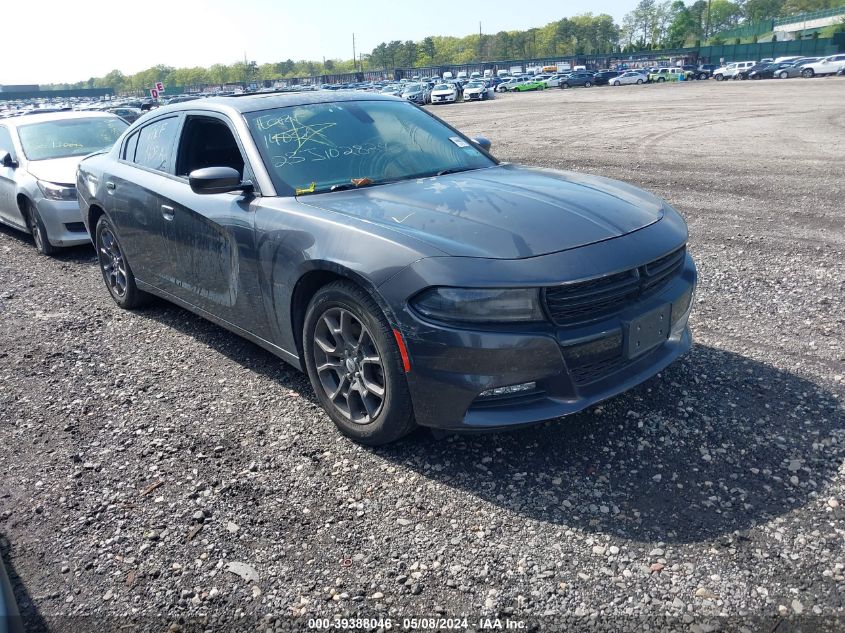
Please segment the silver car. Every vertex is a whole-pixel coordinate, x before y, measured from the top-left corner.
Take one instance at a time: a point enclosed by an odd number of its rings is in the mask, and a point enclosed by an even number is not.
[[[32,234],[36,248],[41,254],[50,255],[57,248],[89,243],[90,239],[81,218],[75,185],[77,166],[81,159],[91,153],[111,146],[128,126],[124,120],[113,114],[96,112],[62,112],[26,115],[0,120],[0,223]]]
[[[613,78],[609,81],[610,85],[615,86],[634,84],[645,84],[648,80],[647,75],[636,71],[627,71]]]

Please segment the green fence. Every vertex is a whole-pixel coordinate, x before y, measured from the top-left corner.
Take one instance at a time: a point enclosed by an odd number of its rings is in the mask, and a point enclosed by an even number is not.
[[[802,22],[840,15],[845,16],[845,4],[836,8],[822,10],[775,19],[773,22],[775,26]]]
[[[840,33],[831,38],[827,38],[800,40],[791,41],[717,46],[703,46],[698,49],[699,58],[710,63],[718,63],[721,58],[728,62],[735,61],[756,60],[789,56],[827,56],[845,50],[845,33]]]

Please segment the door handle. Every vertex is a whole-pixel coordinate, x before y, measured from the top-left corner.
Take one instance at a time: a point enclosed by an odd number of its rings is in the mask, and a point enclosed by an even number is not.
[[[106,186],[107,190],[112,191],[116,190],[116,185],[115,183],[111,181],[106,181]]]
[[[161,205],[161,209],[162,215],[165,220],[172,221],[175,213],[174,208],[168,205]]]

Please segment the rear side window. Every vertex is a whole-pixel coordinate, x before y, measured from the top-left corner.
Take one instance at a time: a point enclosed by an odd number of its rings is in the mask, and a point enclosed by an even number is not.
[[[178,129],[178,117],[170,117],[147,125],[139,131],[134,157],[134,162],[141,166],[158,171],[170,173],[171,169],[171,158],[173,146]]]
[[[130,136],[125,145],[123,155],[122,153],[122,158],[127,161],[134,162],[135,155],[139,136],[139,132],[136,132]]]

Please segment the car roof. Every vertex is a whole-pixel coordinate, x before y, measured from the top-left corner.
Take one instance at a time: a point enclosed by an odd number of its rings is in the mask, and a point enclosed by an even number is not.
[[[158,108],[154,111],[156,116],[170,112],[176,112],[194,110],[204,110],[217,112],[225,114],[241,114],[284,107],[328,103],[363,101],[397,101],[396,97],[374,93],[365,93],[349,90],[338,90],[336,91],[312,91],[297,93],[260,93],[228,96],[212,97],[169,105]]]
[[[33,124],[34,123],[73,119],[98,118],[120,118],[113,114],[101,111],[69,111],[65,111],[38,113],[33,113],[11,117],[4,119],[2,124],[14,127]]]

